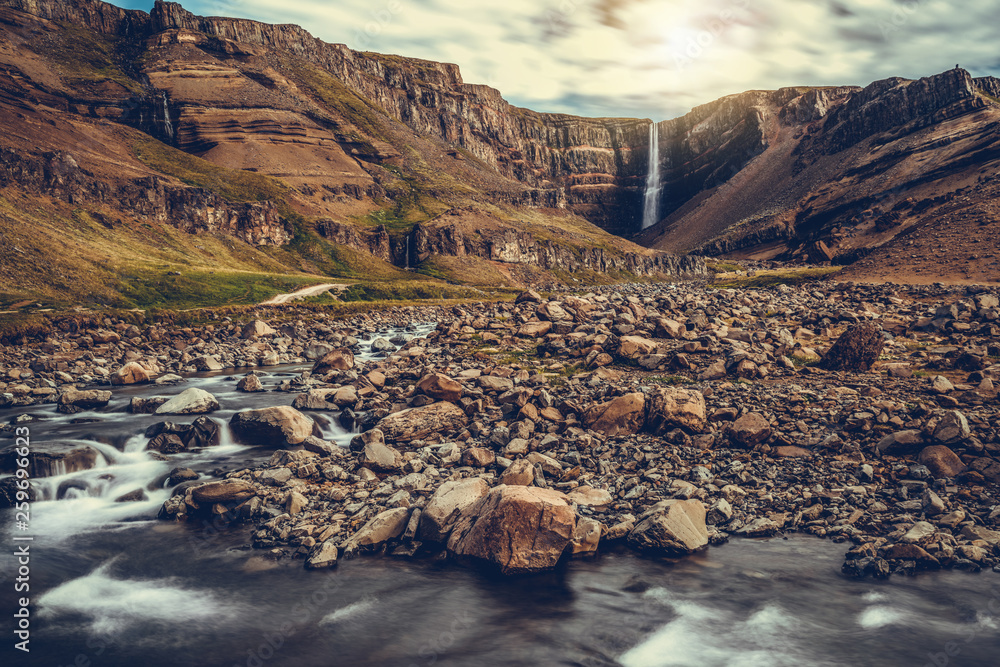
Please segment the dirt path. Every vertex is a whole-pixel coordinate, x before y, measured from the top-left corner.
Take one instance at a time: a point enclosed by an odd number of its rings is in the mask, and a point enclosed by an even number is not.
[[[292,293],[280,294],[260,304],[261,305],[279,305],[287,303],[291,301],[319,295],[329,290],[336,289],[340,291],[347,289],[349,284],[323,284],[301,289]]]

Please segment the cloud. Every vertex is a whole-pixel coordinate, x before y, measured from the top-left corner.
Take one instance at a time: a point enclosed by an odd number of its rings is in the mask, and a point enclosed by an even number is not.
[[[959,63],[975,75],[1000,74],[1000,61],[994,46],[995,4],[987,0],[973,0],[958,7],[944,0],[476,0],[339,0],[335,4],[322,0],[188,0],[186,8],[203,15],[232,15],[279,23],[298,23],[325,41],[344,43],[351,47],[460,64],[465,81],[495,86],[513,103],[538,110],[596,116],[608,115],[665,118],[681,115],[694,106],[744,90],[800,85],[860,85],[891,76],[915,78],[940,72]]]

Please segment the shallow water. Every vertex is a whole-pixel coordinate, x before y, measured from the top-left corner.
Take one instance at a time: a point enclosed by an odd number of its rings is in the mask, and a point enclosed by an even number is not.
[[[770,540],[740,540],[676,562],[643,559],[621,550],[596,559],[563,563],[555,572],[509,580],[441,561],[364,558],[343,562],[333,571],[307,572],[299,562],[275,564],[247,547],[249,527],[226,529],[158,522],[153,517],[170,490],[150,484],[174,466],[189,466],[208,477],[213,470],[257,463],[271,452],[231,443],[172,457],[168,464],[149,459],[141,432],[158,417],[123,412],[131,395],[168,395],[196,385],[215,393],[225,408],[212,416],[224,424],[236,409],[291,403],[295,393],[240,394],[235,391],[236,374],[203,374],[175,388],[132,388],[116,391],[112,412],[92,413],[101,423],[79,425],[48,407],[29,410],[46,418],[31,425],[33,439],[74,439],[98,448],[105,458],[97,469],[41,480],[50,498],[69,480],[77,486],[60,499],[33,503],[31,560],[32,638],[30,656],[14,651],[7,632],[0,653],[30,665],[299,665],[566,665],[644,667],[852,665],[995,665],[1000,654],[1000,578],[995,574],[937,573],[882,582],[858,582],[839,575],[845,546],[804,536]],[[0,559],[0,614],[10,619],[15,562],[8,548]],[[113,504],[112,499],[137,487],[147,488],[148,502]],[[266,384],[297,374],[302,367],[270,369]],[[351,435],[332,422],[326,433],[344,443]],[[11,511],[0,513],[0,530],[11,536]]]

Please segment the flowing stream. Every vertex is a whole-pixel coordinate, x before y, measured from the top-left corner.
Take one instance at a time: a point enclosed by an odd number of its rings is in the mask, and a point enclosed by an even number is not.
[[[679,561],[660,561],[613,549],[594,560],[568,561],[551,573],[506,579],[437,559],[416,560],[368,557],[341,562],[334,570],[307,572],[300,562],[272,561],[247,546],[250,528],[159,522],[154,516],[171,491],[162,482],[170,468],[191,467],[208,480],[213,474],[264,461],[272,452],[234,444],[225,425],[236,410],[291,403],[296,393],[236,393],[237,373],[208,373],[195,375],[178,387],[119,387],[108,409],[66,416],[45,405],[4,411],[2,419],[30,412],[33,444],[47,441],[94,447],[99,453],[96,467],[36,480],[45,499],[33,503],[31,522],[31,654],[16,652],[8,631],[0,651],[5,664],[142,666],[383,665],[563,665],[643,667],[689,666],[693,667],[841,665],[994,665],[1000,650],[1000,577],[993,573],[944,572],[880,582],[849,580],[839,573],[846,545],[802,536],[769,540],[738,540]],[[224,408],[211,416],[224,426],[222,444],[158,461],[145,452],[144,428],[162,418],[125,412],[130,397],[174,394],[193,385],[214,393]],[[9,620],[14,608],[15,558],[7,547],[0,558],[0,614]],[[324,413],[311,414],[323,420],[324,436],[345,445],[352,435]],[[266,387],[296,376],[306,365],[266,369]],[[139,487],[145,490],[147,500],[115,503],[114,499]],[[0,512],[3,535],[13,534],[13,511]],[[373,356],[367,341],[360,357]]]

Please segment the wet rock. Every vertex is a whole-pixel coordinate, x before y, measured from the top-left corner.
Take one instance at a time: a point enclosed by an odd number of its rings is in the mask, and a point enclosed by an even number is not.
[[[31,478],[37,478],[57,476],[94,468],[99,458],[98,452],[90,446],[79,447],[78,443],[53,441],[44,442],[32,440],[27,458],[28,464],[27,469]],[[19,461],[24,458],[18,454],[16,442],[12,441],[10,445],[4,447],[0,455],[0,468],[7,473],[15,473],[19,467]]]
[[[468,419],[464,411],[450,402],[440,402],[422,407],[406,409],[388,416],[379,421],[377,426],[388,442],[404,443],[419,439],[424,439],[435,433],[445,436],[463,428],[468,424]]]
[[[318,375],[323,375],[335,370],[343,371],[352,369],[355,364],[355,360],[353,352],[349,349],[345,348],[340,348],[328,353],[315,363],[311,373]]]
[[[826,370],[839,371],[866,371],[870,369],[882,352],[884,345],[884,339],[881,327],[873,323],[864,323],[851,326],[834,344],[820,362],[820,366]]]
[[[130,492],[117,497],[114,501],[115,503],[138,502],[142,502],[148,500],[148,497],[141,487]]]
[[[564,495],[556,491],[532,487],[500,485],[491,490],[489,494],[467,509],[456,524],[448,541],[448,551],[457,557],[474,559],[491,564],[505,574],[511,574],[542,571],[554,567],[573,538],[576,520],[572,507]]]
[[[569,548],[571,554],[581,556],[596,553],[598,549],[602,532],[602,524],[598,521],[589,517],[578,517]]]
[[[111,400],[112,394],[110,391],[100,390],[78,390],[70,388],[64,391],[59,397],[57,410],[60,412],[70,414],[84,410],[91,410],[106,407]]]
[[[338,555],[338,551],[335,540],[332,538],[316,545],[310,550],[305,563],[305,569],[324,569],[334,567],[337,563]]]
[[[463,511],[487,495],[489,487],[485,480],[477,478],[445,482],[441,485],[424,508],[420,518],[418,536],[421,541],[437,543],[446,541],[453,527]]]
[[[432,373],[423,377],[417,384],[417,389],[434,400],[456,402],[462,397],[463,389],[461,384],[445,375],[438,373]]]
[[[217,399],[210,393],[199,388],[192,387],[171,398],[156,410],[154,414],[169,415],[200,414],[211,412],[220,409],[220,405]]]
[[[237,384],[237,390],[243,392],[250,393],[266,391],[259,377],[253,374],[242,377]]]
[[[642,429],[645,421],[645,396],[640,393],[630,393],[607,402],[593,406],[584,413],[583,420],[587,427],[606,436],[634,435]]]
[[[772,537],[780,533],[780,526],[774,521],[765,517],[758,517],[746,525],[735,532],[738,536],[751,538]]]
[[[161,433],[150,440],[147,445],[147,450],[156,451],[165,454],[172,454],[185,451],[187,447],[184,442],[178,435],[171,433]]]
[[[0,508],[5,508],[14,507],[17,503],[24,502],[34,502],[37,498],[37,493],[27,480],[18,480],[16,477],[10,476],[8,477],[0,478]],[[24,483],[26,488],[20,488],[18,485],[19,481]]]
[[[680,428],[690,433],[700,433],[704,431],[707,423],[705,399],[702,393],[698,391],[676,388],[659,388],[650,393],[648,415],[646,421],[646,429],[656,435],[662,435],[675,428]]]
[[[166,482],[168,486],[175,486],[184,482],[197,480],[201,477],[198,473],[188,468],[174,468],[169,473]]]
[[[209,356],[203,356],[194,360],[194,366],[198,371],[209,372],[223,370],[224,366],[215,357]]]
[[[342,544],[342,551],[346,554],[353,554],[362,549],[372,548],[399,537],[407,526],[410,512],[409,508],[401,507],[386,510],[375,516],[358,531]]]
[[[750,448],[765,442],[770,438],[772,430],[769,422],[760,413],[750,412],[736,420],[728,431],[730,439],[736,446]]]
[[[192,498],[198,503],[202,505],[237,503],[247,500],[255,495],[253,487],[245,481],[232,479],[212,482],[192,488]]]
[[[133,397],[130,402],[129,407],[129,412],[136,414],[154,414],[157,409],[169,400],[167,397],[153,397],[147,398],[137,397]]]
[[[699,500],[668,500],[659,503],[650,510],[647,515],[628,535],[628,544],[639,550],[669,556],[674,556],[688,554],[708,546],[708,534],[706,522],[706,511],[704,506]]]
[[[232,417],[230,424],[234,437],[246,444],[268,446],[278,448],[301,443],[314,432],[315,422],[291,406],[278,406],[269,408],[249,410],[237,413]]]

